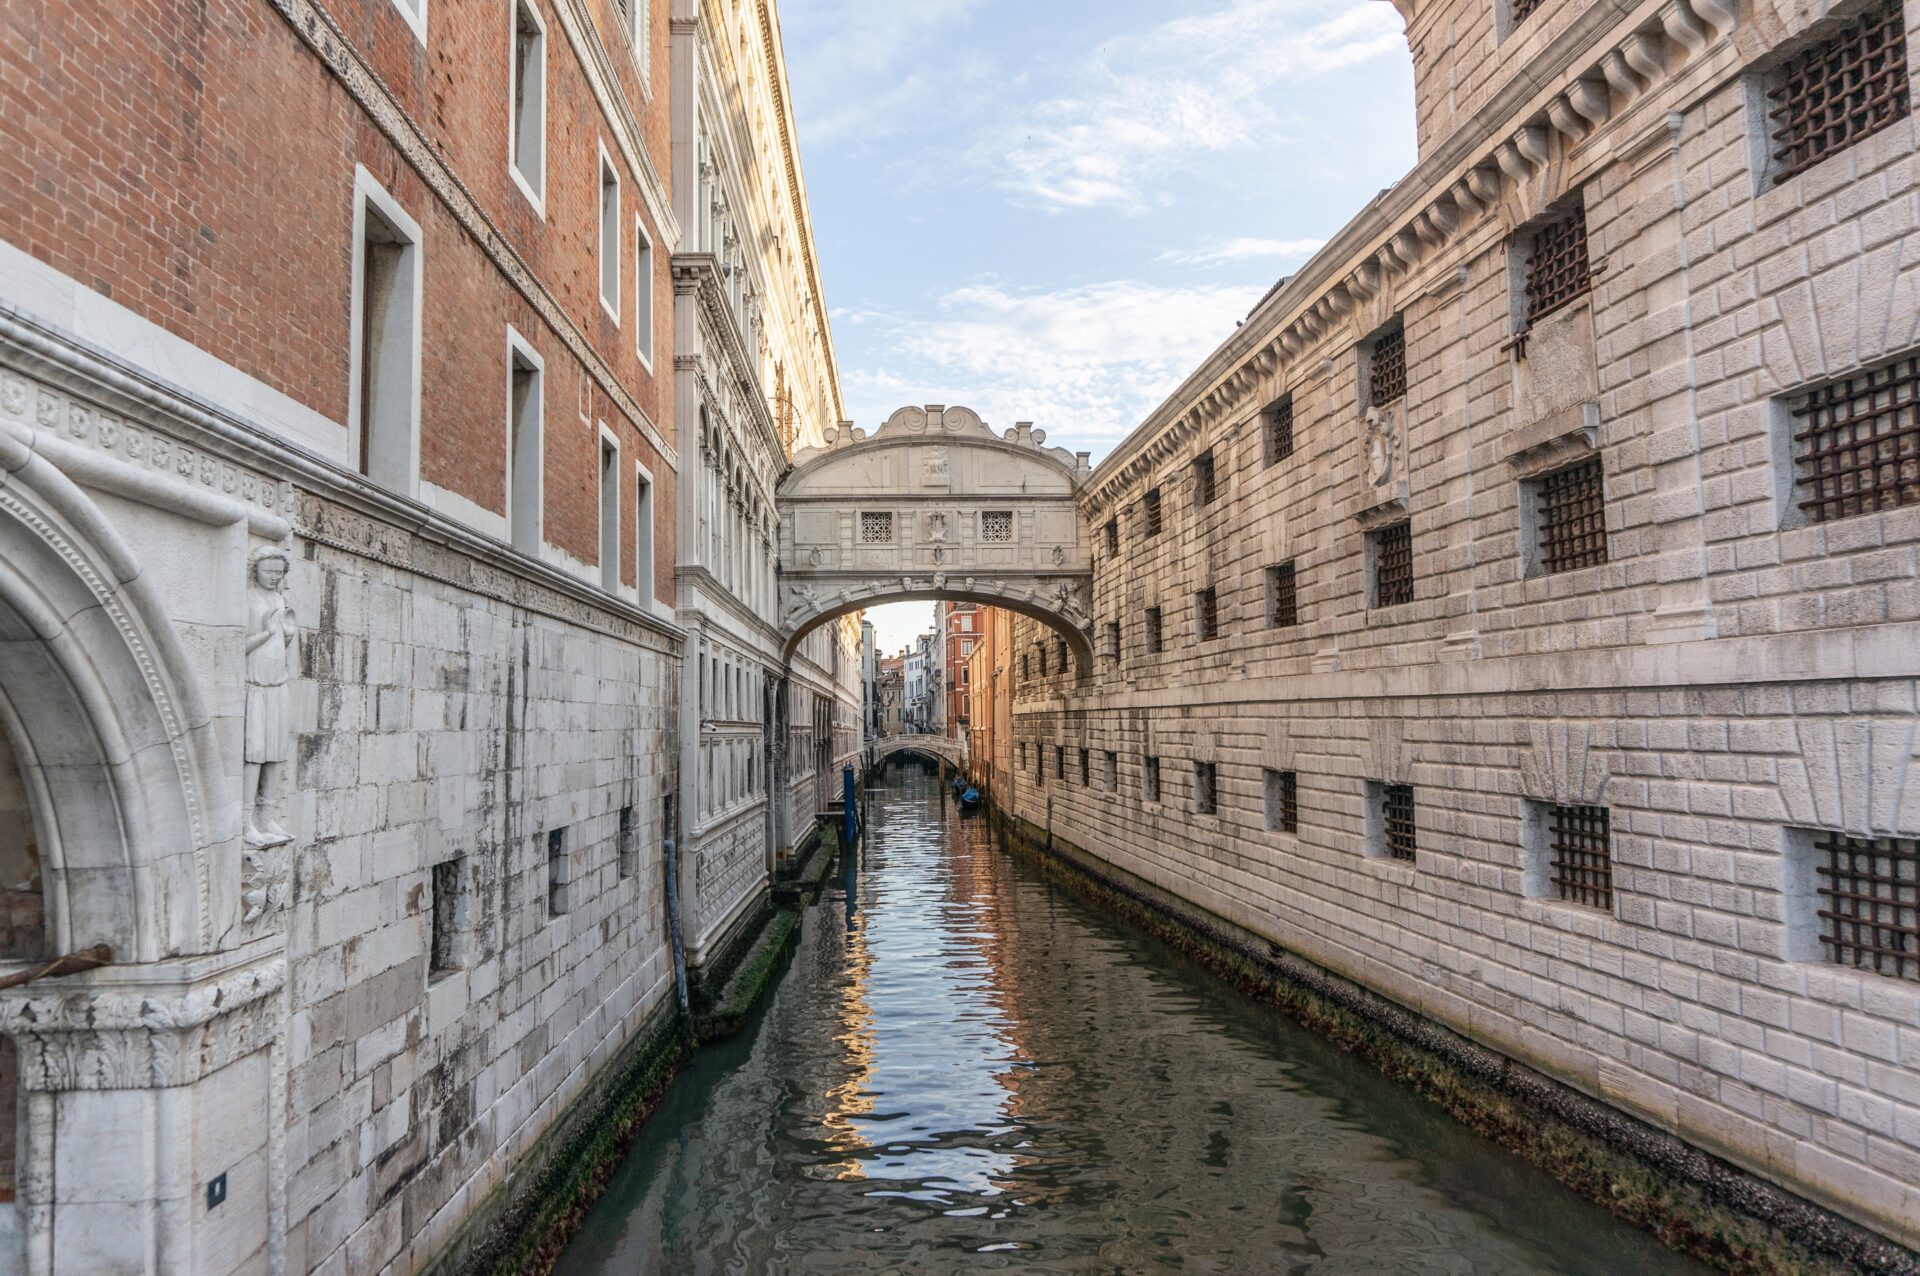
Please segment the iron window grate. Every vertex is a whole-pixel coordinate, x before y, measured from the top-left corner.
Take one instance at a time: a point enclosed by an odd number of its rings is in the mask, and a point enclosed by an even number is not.
[[[1272,628],[1292,627],[1298,624],[1297,581],[1295,563],[1288,562],[1268,567],[1268,625]]]
[[[1054,774],[1056,780],[1065,781],[1065,751],[1063,745],[1055,745],[1054,750]]]
[[[1800,52],[1781,68],[1769,93],[1776,182],[1785,180],[1910,114],[1904,14],[1900,3],[1883,4],[1855,18],[1833,36]]]
[[[1904,838],[1858,838],[1831,832],[1818,834],[1814,849],[1826,862],[1816,864],[1821,904],[1818,914],[1825,924],[1821,939],[1833,963],[1864,968],[1895,977],[1920,980],[1920,840]]]
[[[1083,747],[1078,750],[1079,776],[1079,782],[1082,787],[1086,787],[1089,783],[1090,769],[1090,750]]]
[[[1119,623],[1109,621],[1106,625],[1106,647],[1109,658],[1116,659],[1120,657],[1121,636]]]
[[[1270,465],[1291,456],[1294,450],[1294,409],[1292,397],[1290,393],[1272,403],[1265,411],[1266,463]]]
[[[1062,673],[1067,672],[1069,661],[1068,648],[1065,639],[1057,639],[1056,645],[1057,670]]]
[[[1266,774],[1267,823],[1268,830],[1286,833],[1298,833],[1297,773],[1290,771],[1269,771]]]
[[[1610,833],[1610,814],[1606,807],[1580,805],[1572,806],[1554,805],[1550,814],[1552,877],[1560,899],[1607,910],[1612,909]]]
[[[1394,859],[1412,861],[1416,858],[1416,842],[1414,812],[1414,794],[1412,786],[1401,784],[1382,785],[1382,808],[1385,854]]]
[[[1148,756],[1144,759],[1143,770],[1143,797],[1146,802],[1158,802],[1160,798],[1160,758]]]
[[[1013,535],[1013,515],[1011,511],[982,511],[981,516],[981,540],[987,543],[1004,543],[1011,542]]]
[[[1148,653],[1159,653],[1162,649],[1162,614],[1160,608],[1148,608],[1145,615],[1146,645]]]
[[[1195,813],[1210,814],[1217,812],[1217,779],[1216,764],[1201,762],[1195,764]]]
[[[1216,493],[1214,453],[1209,451],[1194,459],[1192,464],[1194,480],[1196,505],[1204,507],[1213,503]]]
[[[1106,547],[1109,556],[1117,556],[1119,547],[1118,518],[1111,518],[1106,522],[1105,531]]]
[[[1162,528],[1161,494],[1159,489],[1155,488],[1147,492],[1144,499],[1145,535],[1149,537],[1157,536]]]
[[[889,512],[860,512],[860,538],[862,543],[867,544],[891,543],[894,539],[893,524],[893,514]]]
[[[1592,282],[1584,207],[1576,204],[1562,216],[1539,229],[1533,236],[1524,289],[1528,326],[1589,292]]]
[[[1601,459],[1596,457],[1549,474],[1539,480],[1537,510],[1542,568],[1549,574],[1608,562],[1604,509],[1604,489]]]
[[[1799,507],[1818,523],[1920,502],[1920,357],[1908,357],[1814,390],[1793,412],[1796,422]]]
[[[1199,641],[1209,641],[1218,637],[1218,614],[1217,591],[1211,587],[1196,594],[1196,624]]]
[[[1404,397],[1407,385],[1406,352],[1404,326],[1398,322],[1375,339],[1368,362],[1369,380],[1369,406],[1384,406]]]
[[[1386,607],[1414,601],[1414,589],[1410,523],[1402,522],[1384,527],[1375,532],[1375,607]]]

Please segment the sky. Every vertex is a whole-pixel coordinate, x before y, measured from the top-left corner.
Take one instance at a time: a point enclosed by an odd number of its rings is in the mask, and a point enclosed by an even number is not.
[[[966,404],[998,430],[1030,419],[1058,445],[1104,457],[1217,346],[1277,279],[1291,272],[1415,160],[1410,62],[1397,12],[1376,0],[784,0],[780,11],[802,159],[848,417],[870,430],[903,404]],[[932,623],[930,602],[870,609],[881,651],[893,652]]]

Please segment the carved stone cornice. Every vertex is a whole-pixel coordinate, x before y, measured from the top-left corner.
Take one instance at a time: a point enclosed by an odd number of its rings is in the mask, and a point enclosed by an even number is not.
[[[1515,433],[1508,461],[1517,478],[1530,479],[1598,454],[1600,443],[1600,424],[1598,404],[1589,402],[1558,412]]]
[[[155,967],[110,967],[53,987],[49,981],[0,992],[0,1032],[13,1039],[18,1049],[21,1082],[29,1091],[135,1089],[186,1085],[274,1042],[283,1021],[281,993],[288,972],[284,952],[276,952],[244,967],[195,975],[195,960]]]
[[[748,351],[721,282],[718,258],[709,252],[675,254],[670,261],[676,295],[692,295],[699,309],[703,332],[716,335],[727,374],[745,388],[752,424],[769,454],[783,464],[788,459],[758,375],[756,363]],[[703,381],[708,373],[702,368]]]

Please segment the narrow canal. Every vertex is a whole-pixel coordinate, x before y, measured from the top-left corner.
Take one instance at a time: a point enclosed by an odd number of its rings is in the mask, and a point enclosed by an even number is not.
[[[557,1269],[568,1274],[1075,1272],[1079,1273],[1655,1273],[1700,1271],[1265,1008],[1240,997],[1156,942],[1128,933],[993,844],[982,821],[960,818],[930,773],[896,769],[871,791],[869,835],[861,859],[809,913],[793,964],[749,1030],[702,1055],[680,1078]]]

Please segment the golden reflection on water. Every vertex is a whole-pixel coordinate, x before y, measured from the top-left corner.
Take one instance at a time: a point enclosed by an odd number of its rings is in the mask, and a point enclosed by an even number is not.
[[[838,1025],[832,1039],[840,1049],[845,1079],[825,1089],[827,1109],[822,1118],[827,1145],[846,1158],[831,1167],[832,1176],[844,1181],[867,1178],[865,1158],[872,1148],[863,1131],[863,1119],[875,1110],[871,1087],[877,1050],[874,1013],[867,996],[873,957],[866,940],[867,917],[864,911],[856,915],[847,936],[845,952],[845,974],[837,998]]]

